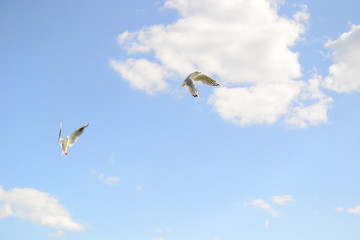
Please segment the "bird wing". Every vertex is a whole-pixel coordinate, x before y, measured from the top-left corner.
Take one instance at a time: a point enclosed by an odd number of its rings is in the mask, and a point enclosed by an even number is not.
[[[73,146],[78,139],[81,135],[86,127],[88,127],[89,124],[88,123],[84,125],[79,128],[72,133],[69,139],[69,147]]]
[[[62,122],[61,124],[60,122],[60,128],[58,141],[60,142],[62,140],[61,135]]]
[[[67,138],[65,139],[61,139],[63,138],[59,139],[59,143],[62,149],[65,150],[66,148],[67,140],[68,142]]]
[[[185,85],[188,89],[190,93],[193,97],[195,97],[199,98],[199,96],[197,88],[194,82],[195,81],[192,81],[191,79],[187,81]]]
[[[193,79],[195,81],[201,81],[203,84],[211,86],[218,86],[221,84],[219,83],[215,80],[208,76],[204,74],[200,74],[196,75]]]

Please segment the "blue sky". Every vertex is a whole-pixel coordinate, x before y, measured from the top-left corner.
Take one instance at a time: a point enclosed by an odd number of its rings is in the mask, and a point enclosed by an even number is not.
[[[360,72],[358,65],[360,58],[360,3],[354,0],[338,1],[244,1],[185,0],[149,1],[5,1],[0,2],[0,127],[1,131],[0,204],[0,239],[156,240],[311,239],[356,239],[359,234],[360,194],[358,190],[360,160],[359,137]],[[198,69],[219,81],[223,87],[210,87],[198,84],[200,100],[193,98],[186,89],[179,87],[188,74]],[[60,121],[65,136],[85,123],[90,123],[77,143],[63,157],[57,141]]]

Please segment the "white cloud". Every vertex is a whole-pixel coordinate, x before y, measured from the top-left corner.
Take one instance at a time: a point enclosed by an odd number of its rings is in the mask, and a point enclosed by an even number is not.
[[[51,237],[55,237],[60,238],[64,236],[65,235],[64,231],[60,230],[56,231],[58,232],[53,233],[49,233],[48,236]]]
[[[293,126],[306,127],[310,125],[318,125],[322,123],[326,123],[328,121],[328,117],[327,113],[333,101],[331,97],[326,96],[323,92],[319,90],[320,85],[322,81],[322,77],[320,75],[314,74],[307,84],[303,84],[302,90],[297,101],[298,105],[293,107],[289,113],[286,117],[285,122],[289,125]],[[305,102],[310,102],[306,105]]]
[[[246,204],[247,205],[255,206],[259,207],[263,209],[269,213],[274,216],[278,216],[280,213],[280,212],[274,209],[271,204],[265,202],[264,200],[260,199],[255,199]]]
[[[290,201],[295,201],[295,199],[290,195],[284,195],[280,196],[272,196],[272,201],[277,204],[282,205],[283,205]]]
[[[340,207],[336,208],[336,211],[341,212],[345,211],[344,210],[344,208],[343,207]]]
[[[308,14],[308,9],[306,5],[300,5],[300,6],[302,9],[302,11],[300,11],[294,14],[294,16],[293,16],[297,23],[298,21],[298,23],[303,22],[304,24],[308,24],[308,20],[310,16],[309,12]]]
[[[258,84],[251,87],[233,88],[228,88],[224,87],[215,89],[213,95],[209,100],[210,103],[214,105],[215,111],[219,113],[221,117],[239,125],[258,124],[266,123],[267,124],[272,124],[276,122],[282,114],[286,114],[289,110],[290,103],[299,95],[301,89],[299,88],[298,84],[291,84],[275,83],[273,84]]]
[[[241,0],[228,1],[202,0],[195,1],[187,0],[170,0],[165,2],[165,7],[173,8],[181,13],[182,18],[174,23],[165,26],[161,25],[146,27],[134,33],[123,32],[119,37],[119,43],[130,53],[151,51],[166,69],[185,75],[197,68],[205,72],[219,76],[223,83],[256,83],[285,82],[301,76],[300,65],[297,60],[298,54],[291,51],[289,47],[294,45],[304,31],[304,25],[296,20],[280,17],[268,1],[264,0],[253,1]]]
[[[325,79],[323,86],[334,91],[340,92],[344,92],[348,93],[354,91],[360,91],[360,69],[358,65],[360,61],[360,25],[353,25],[350,31],[342,34],[339,39],[332,41],[328,41],[325,46],[330,49],[330,55],[335,63],[329,67],[329,75]]]
[[[119,182],[120,182],[121,179],[118,176],[108,177],[105,178],[104,174],[100,173],[98,176],[99,179],[109,185],[114,186]]]
[[[347,212],[356,214],[360,214],[360,205],[356,206],[357,207],[347,209]]]
[[[9,191],[4,190],[0,185],[0,218],[15,217],[30,221],[34,223],[51,227],[57,229],[62,229],[76,231],[83,230],[86,226],[72,220],[71,216],[68,210],[61,205],[56,198],[52,197],[47,193],[30,188],[14,188]]]
[[[137,185],[136,188],[136,190],[140,190],[139,191],[143,190],[143,187],[141,185]]]
[[[344,209],[343,207],[338,207],[336,210],[339,212],[346,212],[356,214],[360,214],[360,205],[356,206],[353,208]]]
[[[109,185],[116,185],[120,180],[120,178],[116,176],[112,177],[107,177],[105,180],[105,182]]]
[[[308,90],[310,82],[296,80],[302,76],[297,53],[289,49],[299,41],[307,26],[309,17],[306,5],[299,6],[299,10],[291,17],[280,16],[277,11],[284,0],[259,0],[255,1],[241,0],[226,1],[208,0],[166,0],[164,6],[178,11],[181,17],[176,22],[166,25],[155,25],[146,27],[134,32],[126,31],[119,35],[118,42],[129,54],[142,53],[152,56],[154,60],[128,58],[125,62],[110,61],[111,66],[121,74],[124,79],[130,82],[132,86],[152,94],[167,90],[167,80],[172,76],[180,76],[177,81],[181,82],[186,75],[195,70],[200,70],[212,76],[221,82],[225,87],[216,89],[208,102],[214,106],[214,110],[224,119],[239,125],[264,124],[273,124],[283,117],[286,124],[303,127],[327,122],[327,113],[331,100],[324,95],[305,106],[304,91]],[[321,93],[317,87],[316,92]]]
[[[130,58],[124,62],[112,60],[111,59],[110,64],[114,70],[115,70],[121,75],[123,79],[129,81],[132,87],[145,91],[149,94],[153,94],[160,91],[164,91],[167,87],[167,84],[165,80],[166,77],[170,76],[166,69],[157,63],[151,62],[145,59],[140,59],[138,60]]]

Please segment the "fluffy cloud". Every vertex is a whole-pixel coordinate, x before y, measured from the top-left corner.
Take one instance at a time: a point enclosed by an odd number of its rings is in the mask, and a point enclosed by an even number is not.
[[[214,110],[224,119],[239,125],[262,124],[272,124],[283,118],[286,124],[303,127],[327,122],[327,111],[331,102],[330,98],[321,93],[318,85],[312,80],[308,82],[298,80],[302,75],[297,53],[289,49],[301,40],[301,36],[305,31],[309,15],[306,5],[300,6],[299,10],[290,18],[279,16],[277,11],[283,0],[261,0],[253,1],[241,0],[227,1],[205,0],[167,0],[164,4],[165,8],[175,9],[180,14],[180,18],[172,24],[148,26],[135,32],[126,31],[119,35],[118,42],[129,54],[142,53],[152,56],[154,60],[137,59],[129,58],[124,62],[110,61],[111,66],[136,88],[152,93],[166,90],[168,86],[167,79],[173,76],[179,76],[179,83],[187,75],[197,69],[214,77],[226,87],[215,89],[208,102],[214,106]],[[319,96],[309,95],[309,90],[317,92]]]
[[[306,127],[309,125],[318,125],[322,123],[326,123],[328,120],[327,112],[330,107],[333,100],[332,98],[326,95],[318,89],[322,81],[322,76],[314,74],[307,84],[303,84],[302,90],[300,94],[297,102],[297,106],[293,106],[286,117],[285,122],[289,125],[302,127]],[[307,104],[304,102],[311,102]]]
[[[342,212],[347,211],[345,212],[356,214],[360,214],[360,205],[356,206],[353,208],[344,209],[343,207],[339,207],[336,209],[338,212]]]
[[[272,201],[277,204],[282,205],[283,205],[290,201],[295,201],[295,199],[290,195],[284,195],[280,196],[272,196]]]
[[[167,84],[164,79],[170,75],[165,68],[158,64],[144,59],[140,59],[138,60],[130,58],[124,62],[112,60],[111,59],[110,64],[114,70],[115,70],[121,75],[123,79],[129,81],[131,85],[135,88],[146,91],[149,94],[153,94],[157,92],[162,91],[167,88]]]
[[[234,88],[228,88],[224,87],[215,89],[214,93],[208,101],[214,105],[215,112],[216,110],[222,118],[240,125],[255,124],[260,124],[264,123],[271,124],[277,121],[280,116],[288,112],[290,103],[296,98],[300,91],[299,86],[295,83],[291,85],[289,84],[276,83],[274,84],[258,84],[252,87]]]
[[[342,34],[339,39],[332,41],[327,42],[326,47],[330,49],[330,55],[335,63],[329,67],[329,75],[325,79],[323,86],[334,91],[341,92],[345,92],[360,91],[360,68],[357,66],[360,61],[360,25],[353,25],[350,31]]]
[[[48,226],[57,229],[61,229],[77,231],[85,229],[85,226],[72,220],[70,213],[59,203],[57,199],[52,197],[47,193],[30,188],[15,188],[8,191],[4,190],[0,185],[0,218],[12,217],[16,217],[42,225]]]
[[[299,64],[297,60],[298,54],[291,51],[289,47],[294,45],[304,31],[303,23],[292,19],[287,19],[279,16],[268,0],[249,1],[245,0],[226,1],[204,0],[193,1],[189,0],[170,0],[165,2],[165,7],[176,9],[183,16],[176,23],[165,26],[159,25],[147,27],[134,33],[124,32],[119,37],[119,43],[130,53],[152,51],[164,68],[185,75],[197,68],[212,75],[216,74],[225,83],[256,83],[285,82],[301,76]]]
[[[269,213],[274,216],[278,216],[280,213],[280,211],[275,210],[272,206],[271,204],[265,202],[264,200],[260,199],[256,199],[252,201],[251,201],[245,205],[247,205],[256,206],[261,208],[265,210]]]

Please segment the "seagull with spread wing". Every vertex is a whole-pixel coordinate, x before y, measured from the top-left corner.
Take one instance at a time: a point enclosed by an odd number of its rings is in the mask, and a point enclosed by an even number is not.
[[[82,126],[76,130],[72,132],[73,133],[69,136],[71,137],[67,136],[64,140],[61,136],[61,133],[62,123],[60,123],[59,141],[61,147],[63,151],[62,154],[68,155],[67,151],[68,147],[69,147],[73,146],[83,132],[86,127],[88,127],[89,124],[88,123]]]
[[[195,71],[188,76],[180,87],[185,86],[187,87],[191,95],[198,98],[199,100],[199,96],[197,88],[195,84],[195,81],[200,81],[204,84],[210,86],[222,86],[217,81],[206,75],[198,71]]]

